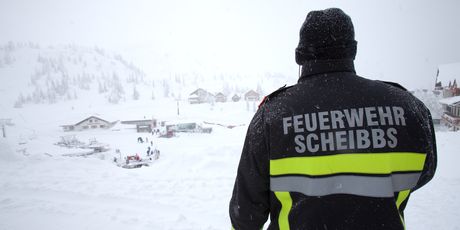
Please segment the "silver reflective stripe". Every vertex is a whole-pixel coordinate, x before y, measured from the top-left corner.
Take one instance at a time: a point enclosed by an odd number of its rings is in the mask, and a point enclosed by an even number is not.
[[[340,175],[318,178],[312,178],[300,176],[293,176],[271,177],[270,180],[270,185],[271,191],[281,191],[298,192],[310,196],[321,196],[333,194],[350,194],[374,197],[393,197],[395,192],[413,188],[416,184],[420,176],[420,173],[409,173],[407,174],[394,174],[386,176],[371,176],[349,175]]]

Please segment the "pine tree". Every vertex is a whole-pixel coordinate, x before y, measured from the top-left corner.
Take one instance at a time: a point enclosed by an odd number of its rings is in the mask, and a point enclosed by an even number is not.
[[[26,98],[24,97],[22,93],[20,93],[20,96],[19,94],[18,98],[14,104],[14,108],[22,108],[23,104],[26,102]]]
[[[17,101],[14,103],[14,108],[22,108],[23,104],[21,102]]]
[[[100,94],[104,93],[104,89],[100,81],[98,81],[98,90],[99,94]]]
[[[138,100],[140,96],[138,91],[137,90],[135,85],[133,88],[133,95],[132,95],[134,100]]]
[[[259,95],[263,95],[263,91],[260,83],[259,84],[258,82],[256,91]]]
[[[163,87],[164,97],[169,97],[170,91],[170,87],[167,81],[165,80],[163,80]]]
[[[118,76],[117,77],[114,73],[112,85],[112,89],[108,97],[108,101],[111,103],[117,104],[123,97],[124,91],[123,87],[120,82]]]

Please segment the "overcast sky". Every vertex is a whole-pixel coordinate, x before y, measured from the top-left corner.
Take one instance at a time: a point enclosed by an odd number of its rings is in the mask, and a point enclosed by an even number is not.
[[[71,43],[84,46],[96,46],[119,53],[136,63],[149,74],[159,69],[181,72],[193,71],[235,73],[247,74],[269,72],[278,72],[296,77],[298,68],[294,60],[294,50],[298,42],[299,29],[309,11],[334,7],[342,8],[353,20],[358,48],[356,63],[357,73],[367,78],[395,81],[409,88],[433,88],[437,66],[444,63],[460,62],[460,1],[452,0],[387,0],[383,1],[353,0],[342,1],[310,0],[201,0],[197,1],[185,0],[0,0],[0,42],[15,41],[28,41],[37,42],[43,45]]]

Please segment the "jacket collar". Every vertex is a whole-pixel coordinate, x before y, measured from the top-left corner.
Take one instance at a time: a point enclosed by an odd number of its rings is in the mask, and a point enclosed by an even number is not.
[[[310,76],[326,73],[339,72],[350,72],[355,73],[354,63],[352,59],[335,59],[333,60],[313,60],[305,62],[303,66],[302,67],[302,72],[299,81],[306,78]]]

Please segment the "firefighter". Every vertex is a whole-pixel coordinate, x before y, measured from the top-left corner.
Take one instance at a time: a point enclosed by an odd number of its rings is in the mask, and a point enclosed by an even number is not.
[[[333,8],[309,12],[300,30],[300,40],[295,52],[295,58],[302,70],[297,84],[289,87],[283,87],[269,95],[264,99],[249,125],[239,164],[229,209],[233,229],[261,229],[270,215],[268,229],[305,229],[404,230],[404,210],[411,194],[431,180],[436,170],[436,156],[435,135],[430,113],[423,103],[398,84],[367,79],[356,75],[354,66],[357,44],[351,19],[340,9]]]

